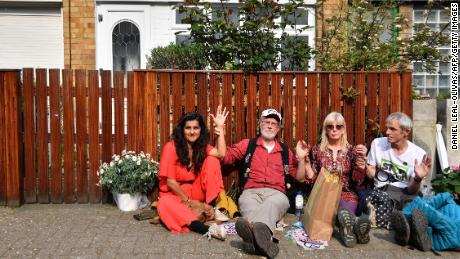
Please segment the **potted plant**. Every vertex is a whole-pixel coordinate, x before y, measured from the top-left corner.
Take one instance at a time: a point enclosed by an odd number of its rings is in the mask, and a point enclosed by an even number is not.
[[[123,211],[131,211],[139,209],[142,202],[146,200],[145,194],[151,191],[155,183],[157,174],[159,170],[159,163],[151,158],[149,154],[145,154],[141,151],[138,155],[133,151],[127,151],[123,150],[121,155],[116,154],[112,156],[112,161],[109,163],[104,163],[99,167],[98,175],[100,178],[99,184],[112,192],[115,201],[119,209]]]
[[[437,177],[431,181],[431,185],[436,193],[447,192],[451,193],[454,197],[455,201],[460,205],[460,169],[458,165],[456,166],[451,166],[443,170],[442,174]]]

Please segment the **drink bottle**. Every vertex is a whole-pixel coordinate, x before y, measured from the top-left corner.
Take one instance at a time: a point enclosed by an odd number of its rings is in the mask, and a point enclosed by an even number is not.
[[[296,216],[298,221],[300,221],[301,217],[301,215],[303,212],[304,202],[303,197],[301,192],[297,192],[295,199],[295,214]]]

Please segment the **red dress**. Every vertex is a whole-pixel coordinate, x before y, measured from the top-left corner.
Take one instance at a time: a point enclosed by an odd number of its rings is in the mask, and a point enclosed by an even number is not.
[[[224,189],[221,172],[220,161],[216,158],[208,155],[204,161],[200,172],[195,174],[193,167],[189,170],[178,161],[174,141],[169,141],[164,147],[161,154],[160,164],[159,179],[160,197],[157,205],[157,209],[162,222],[167,226],[169,230],[175,233],[184,232],[189,232],[188,225],[197,218],[186,204],[184,204],[181,198],[173,193],[171,189],[167,186],[167,178],[175,179],[188,197],[192,200],[197,200],[203,202],[209,203],[217,198],[218,194]],[[208,145],[206,149],[207,155],[213,147]]]

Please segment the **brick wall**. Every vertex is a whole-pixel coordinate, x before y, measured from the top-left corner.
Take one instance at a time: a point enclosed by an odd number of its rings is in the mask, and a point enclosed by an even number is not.
[[[95,0],[63,0],[64,48],[64,62],[65,68],[80,69],[96,69],[96,63],[95,20]]]

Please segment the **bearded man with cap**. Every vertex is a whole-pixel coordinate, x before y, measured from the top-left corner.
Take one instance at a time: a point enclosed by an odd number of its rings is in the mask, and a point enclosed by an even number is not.
[[[261,117],[259,121],[260,133],[256,141],[256,145],[252,157],[248,158],[246,152],[251,139],[245,139],[233,145],[227,149],[223,162],[225,164],[233,164],[244,159],[251,159],[248,175],[241,194],[238,200],[240,211],[242,216],[236,221],[236,228],[238,235],[242,238],[245,249],[252,254],[257,254],[273,258],[278,254],[279,250],[276,239],[273,238],[273,234],[276,223],[283,217],[289,208],[290,204],[286,193],[284,169],[282,156],[283,148],[276,136],[281,129],[282,117],[280,113],[274,109],[266,109],[261,113]],[[307,144],[303,141],[298,141],[296,148],[296,156],[289,148],[288,153],[289,174],[295,178],[298,170],[305,170],[304,162],[307,151]]]

